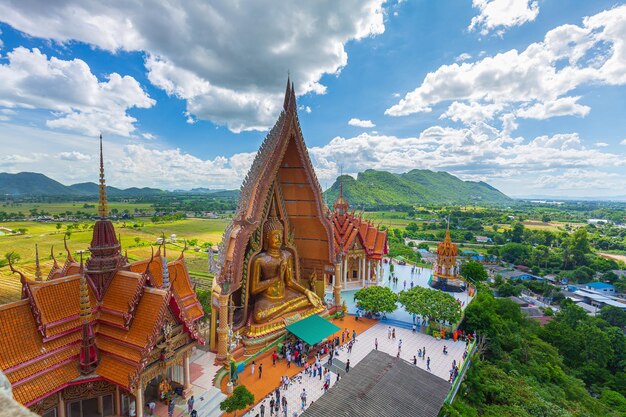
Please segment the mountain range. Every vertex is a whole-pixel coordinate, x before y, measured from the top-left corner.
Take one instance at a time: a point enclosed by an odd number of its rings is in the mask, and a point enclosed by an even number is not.
[[[368,170],[358,174],[357,178],[346,175],[337,178],[336,183],[323,193],[327,202],[331,204],[338,197],[340,181],[342,183],[344,195],[352,205],[362,207],[386,205],[453,204],[487,203],[496,204],[510,203],[512,199],[484,182],[463,181],[448,173],[417,169],[401,174],[395,174],[384,171]],[[33,196],[52,197],[94,197],[98,195],[98,184],[91,182],[80,183],[66,186],[40,173],[23,172],[18,174],[0,173],[0,195],[7,195],[17,197]],[[237,198],[238,190],[214,190],[206,188],[195,188],[188,191],[184,190],[166,191],[154,188],[134,188],[123,189],[107,186],[107,194],[111,197],[140,197],[166,195],[169,193],[202,194],[223,198]]]
[[[446,172],[439,172],[415,169],[406,173],[396,174],[384,171],[368,170],[358,174],[356,179],[347,175],[340,176],[336,181],[325,193],[326,201],[332,204],[338,196],[341,182],[344,196],[351,205],[362,207],[405,204],[409,205],[432,204],[470,204],[474,203],[501,204],[507,204],[514,201],[495,188],[484,182],[464,181]]]

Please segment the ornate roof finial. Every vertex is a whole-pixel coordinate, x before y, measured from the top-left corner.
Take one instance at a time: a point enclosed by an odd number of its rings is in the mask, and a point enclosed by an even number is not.
[[[91,306],[89,296],[87,278],[84,271],[83,256],[82,250],[80,253],[80,317],[83,323],[87,323],[91,321]]]
[[[154,248],[155,247],[151,246],[151,256],[150,260],[146,263],[146,268],[144,272],[144,274],[148,274],[150,265],[154,259],[155,254],[154,253]]]
[[[446,233],[445,236],[444,241],[447,242],[451,242],[450,229],[450,216],[448,216],[447,223]]]
[[[184,253],[188,248],[187,244],[187,240],[185,238],[184,243],[184,247],[180,254],[178,259],[180,260],[184,258]]]
[[[99,192],[99,198],[98,213],[101,219],[106,219],[108,214],[107,203],[106,186],[105,182],[104,169],[103,156],[102,135],[100,135],[100,169]]]
[[[165,236],[163,233],[162,238],[163,251],[162,260],[162,287],[167,290],[169,289],[170,285],[169,273],[167,260],[166,257],[166,243]]]
[[[71,252],[68,247],[67,242],[67,235],[64,235],[64,245],[67,255],[67,257],[68,261],[72,262],[76,262],[71,253]]]
[[[51,246],[51,248],[50,255],[53,262],[53,269],[59,269],[59,268],[58,264],[54,255],[54,246]]]
[[[38,249],[38,245],[36,243],[35,247],[36,251],[35,256],[36,260],[35,258],[36,267],[35,272],[36,281],[42,281],[42,276],[39,259]]]

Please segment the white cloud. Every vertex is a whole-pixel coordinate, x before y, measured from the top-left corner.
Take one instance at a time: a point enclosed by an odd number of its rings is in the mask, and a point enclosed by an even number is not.
[[[534,185],[543,189],[552,191],[554,195],[575,192],[581,189],[594,190],[594,193],[600,190],[604,190],[609,191],[608,195],[619,195],[622,184],[622,175],[615,173],[584,169],[575,168],[557,172],[554,171],[548,174],[539,176],[534,182]]]
[[[147,132],[145,132],[140,135],[145,139],[149,140],[153,140],[157,138],[155,135]]]
[[[286,72],[290,70],[298,94],[323,94],[327,88],[319,82],[323,74],[338,74],[347,63],[346,43],[384,33],[383,0],[350,0],[326,3],[310,2],[299,3],[268,0],[255,1],[242,7],[236,2],[225,0],[207,2],[200,0],[180,0],[152,3],[149,12],[141,2],[118,2],[114,5],[96,0],[69,0],[61,3],[56,2],[0,4],[0,19],[14,27],[33,36],[52,39],[63,43],[76,40],[110,51],[145,51],[148,76],[151,82],[168,93],[187,101],[187,111],[191,116],[226,125],[233,131],[262,130],[271,126],[280,111]]]
[[[355,118],[353,118],[348,121],[348,125],[353,126],[365,128],[371,128],[377,126],[370,120],[363,120]]]
[[[385,114],[399,116],[431,111],[433,105],[452,100],[516,106],[520,108],[519,117],[547,118],[556,115],[567,115],[585,116],[589,111],[589,107],[576,103],[578,97],[564,96],[578,87],[589,84],[620,85],[626,84],[626,4],[583,19],[583,26],[563,25],[548,32],[542,42],[533,43],[520,53],[514,49],[470,63],[444,65],[426,75],[420,86],[408,93],[396,104],[386,110]]]
[[[596,142],[595,145],[597,147],[602,147],[600,148],[608,147],[609,145],[608,143],[602,142]]]
[[[531,106],[523,107],[516,112],[516,116],[523,118],[540,119],[546,119],[558,116],[573,116],[584,117],[590,112],[591,108],[588,106],[578,104],[577,102],[580,98],[580,96],[572,97],[569,96],[550,101],[536,103]]]
[[[306,106],[305,109],[306,113],[310,113],[309,114],[313,111],[312,110],[310,106]]]
[[[440,119],[448,118],[454,121],[460,121],[466,124],[487,120],[491,120],[497,112],[501,111],[503,107],[501,104],[483,104],[476,102],[472,102],[468,104],[454,101],[440,117]]]
[[[619,143],[622,145],[626,145],[626,139],[624,139]]]
[[[504,30],[516,26],[520,26],[528,22],[534,21],[539,12],[539,8],[538,1],[534,0],[473,0],[472,4],[474,8],[479,9],[479,15],[472,18],[471,22],[468,28],[471,32],[479,27],[482,35],[486,35],[494,29],[499,28],[499,33],[502,34]]]
[[[56,155],[56,157],[60,158],[61,160],[70,161],[87,161],[91,160],[91,156],[76,151],[72,151],[70,152],[61,152]]]
[[[462,53],[456,57],[455,60],[457,62],[461,62],[466,61],[472,58],[472,56],[468,53]],[[399,94],[398,95],[399,97]]]
[[[136,119],[127,114],[127,110],[134,107],[141,108],[149,108],[156,102],[148,96],[134,78],[113,73],[108,75],[106,81],[101,82],[92,74],[88,65],[80,59],[62,60],[53,57],[49,59],[37,49],[31,50],[19,47],[7,54],[7,64],[0,64],[0,106],[11,108],[40,109],[52,110],[55,118],[47,121],[48,127],[59,128],[96,135],[102,132],[113,133],[122,136],[129,136],[135,129]]]

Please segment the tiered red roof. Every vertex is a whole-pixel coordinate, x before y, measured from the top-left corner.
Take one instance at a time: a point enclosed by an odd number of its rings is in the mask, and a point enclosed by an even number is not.
[[[69,255],[62,269],[55,262],[47,281],[34,281],[21,274],[23,300],[0,306],[0,367],[11,383],[16,400],[26,405],[30,405],[72,383],[82,373],[84,379],[102,378],[131,391],[138,375],[147,364],[166,317],[172,318],[182,324],[192,340],[202,341],[194,322],[203,316],[203,311],[193,290],[183,256],[167,264],[174,283],[168,288],[161,288],[163,280],[159,262],[155,259],[129,264],[122,255],[112,224],[106,217],[106,203],[101,202],[100,213],[105,215],[97,222],[90,250],[92,255],[85,268]],[[86,359],[93,361],[93,368],[84,367]],[[89,357],[85,359],[85,348],[90,346]]]
[[[357,215],[353,212],[349,212],[349,204],[343,195],[342,186],[340,183],[340,195],[333,205],[334,211],[331,218],[333,224],[334,234],[335,251],[344,255],[351,249],[357,240],[366,252],[367,259],[379,261],[388,253],[387,236],[387,230],[380,230],[370,222]]]

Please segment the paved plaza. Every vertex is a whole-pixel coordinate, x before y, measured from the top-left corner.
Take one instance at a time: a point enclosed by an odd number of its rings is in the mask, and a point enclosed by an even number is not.
[[[439,340],[421,333],[414,333],[410,330],[395,327],[396,338],[392,339],[388,338],[388,325],[381,321],[361,334],[357,334],[357,341],[353,346],[352,353],[347,353],[347,346],[342,346],[340,353],[334,360],[335,364],[340,363],[339,371],[340,377],[345,372],[344,365],[349,358],[352,369],[375,348],[375,340],[378,339],[378,350],[393,356],[397,356],[399,340],[403,340],[400,357],[413,365],[413,356],[417,356],[418,349],[426,348],[426,357],[430,356],[430,373],[448,382],[453,359],[460,365],[465,348],[465,341]],[[323,380],[306,376],[302,371],[287,390],[281,389],[281,396],[287,395],[289,417],[293,417],[293,411],[297,411],[300,416],[300,394],[305,387],[307,393],[307,405],[318,399],[323,393]],[[261,401],[257,402],[253,408],[246,415],[253,417],[258,413],[260,404],[266,402],[266,412],[265,416],[269,416],[269,406],[270,394]],[[337,379],[337,367],[331,367],[331,390]],[[417,366],[425,370],[427,359],[417,358]],[[448,354],[443,355],[443,345],[447,346]],[[326,364],[328,359],[323,357],[322,363]],[[281,382],[277,380],[272,382],[276,386]]]

